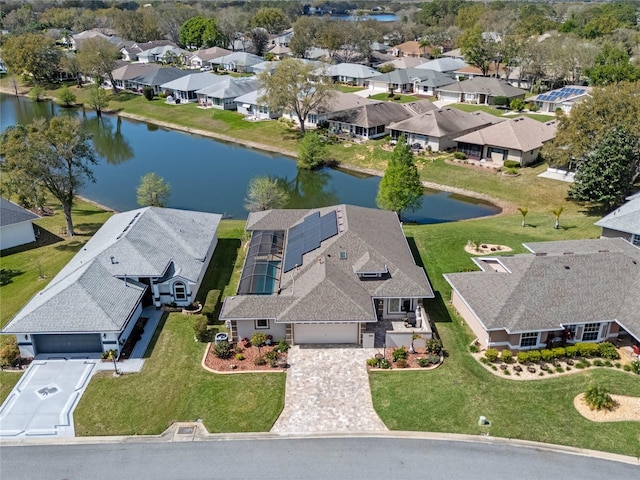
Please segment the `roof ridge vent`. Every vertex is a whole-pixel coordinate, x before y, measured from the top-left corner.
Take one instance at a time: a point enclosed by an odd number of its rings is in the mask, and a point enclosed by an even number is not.
[[[571,251],[566,251],[568,252],[563,252],[563,255],[572,255],[575,253]]]

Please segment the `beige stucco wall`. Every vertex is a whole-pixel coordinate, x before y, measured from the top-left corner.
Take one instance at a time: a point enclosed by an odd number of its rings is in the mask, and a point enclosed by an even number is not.
[[[487,347],[489,340],[489,336],[475,316],[462,300],[455,290],[452,293],[452,304],[456,310],[465,321],[473,332],[478,338],[478,340],[483,348]]]

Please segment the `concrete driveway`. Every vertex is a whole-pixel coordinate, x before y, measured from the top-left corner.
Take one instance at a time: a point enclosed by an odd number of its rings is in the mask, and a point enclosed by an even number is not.
[[[355,347],[331,346],[293,346],[289,352],[289,368],[286,381],[285,408],[270,432],[288,434],[344,432],[351,433],[381,431],[387,430],[373,408],[369,383],[365,362],[375,354],[374,350]]]
[[[101,360],[85,359],[76,360],[55,359],[51,360],[34,360],[0,408],[0,437],[32,437],[36,436],[57,437],[74,437],[74,428],[72,414],[90,379],[97,364]]]

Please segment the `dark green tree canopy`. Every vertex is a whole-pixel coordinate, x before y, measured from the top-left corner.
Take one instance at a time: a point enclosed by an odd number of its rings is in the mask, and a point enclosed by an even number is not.
[[[149,206],[166,207],[168,203],[171,189],[170,186],[163,178],[152,172],[145,175],[141,178],[140,184],[137,189],[137,201],[140,206],[144,207]]]
[[[393,152],[384,175],[380,183],[376,201],[379,208],[395,211],[401,219],[402,211],[407,210],[414,211],[420,208],[422,201],[423,189],[417,168],[414,161],[412,153],[405,137],[401,135]]]
[[[197,49],[202,47],[209,48],[217,45],[221,42],[222,37],[217,27],[215,19],[198,16],[185,21],[181,28],[179,34],[180,42],[184,47]]]
[[[253,178],[250,182],[244,206],[250,212],[284,208],[289,200],[289,196],[285,183],[278,179],[265,176]]]
[[[289,26],[289,22],[285,13],[282,9],[271,7],[263,7],[258,10],[251,20],[251,27],[261,27],[266,29],[269,33],[274,34],[280,33]]]
[[[640,176],[640,138],[631,134],[622,128],[613,128],[605,134],[604,138],[598,143],[595,149],[591,152],[579,163],[575,177],[575,181],[570,190],[570,196],[578,200],[600,203],[607,211],[622,204],[627,196],[632,193],[634,184]]]
[[[9,37],[4,43],[2,47],[2,59],[6,64],[10,72],[19,75],[30,75],[36,83],[39,83],[54,79],[60,63],[61,55],[61,50],[57,47],[52,39],[40,33],[29,33],[22,35]]]

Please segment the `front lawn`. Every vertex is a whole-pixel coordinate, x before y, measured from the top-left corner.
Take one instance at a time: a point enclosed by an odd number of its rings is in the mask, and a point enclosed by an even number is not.
[[[370,99],[384,101],[393,101],[397,103],[406,103],[413,102],[421,100],[421,98],[412,95],[398,94],[394,94],[393,97],[389,97],[389,94],[385,92],[381,93],[369,96]]]
[[[111,372],[102,372],[93,377],[74,414],[76,434],[80,436],[108,435],[159,434],[175,421],[194,421],[200,417],[209,432],[257,432],[270,430],[284,406],[285,375],[281,373],[222,375],[206,372],[200,365],[205,349],[205,344],[194,342],[194,317],[175,313],[166,316],[166,321],[161,322],[150,347],[150,354],[141,373],[129,374],[114,378]]]
[[[639,456],[638,422],[594,423],[582,417],[573,406],[573,398],[584,390],[591,380],[608,386],[612,393],[640,396],[640,378],[614,369],[593,369],[581,373],[547,380],[521,381],[503,379],[488,372],[471,357],[468,348],[474,337],[449,305],[451,290],[441,274],[475,268],[463,248],[469,239],[511,246],[517,254],[524,252],[521,242],[598,237],[599,230],[588,222],[582,222],[578,213],[567,218],[567,229],[553,230],[553,220],[535,216],[531,221],[536,227],[520,227],[517,214],[455,223],[404,227],[411,244],[415,243],[436,292],[436,299],[427,302],[427,308],[450,355],[441,367],[431,372],[373,372],[370,377],[374,405],[381,418],[390,429],[479,434],[478,417],[484,414],[491,422],[490,435],[561,444]]]

